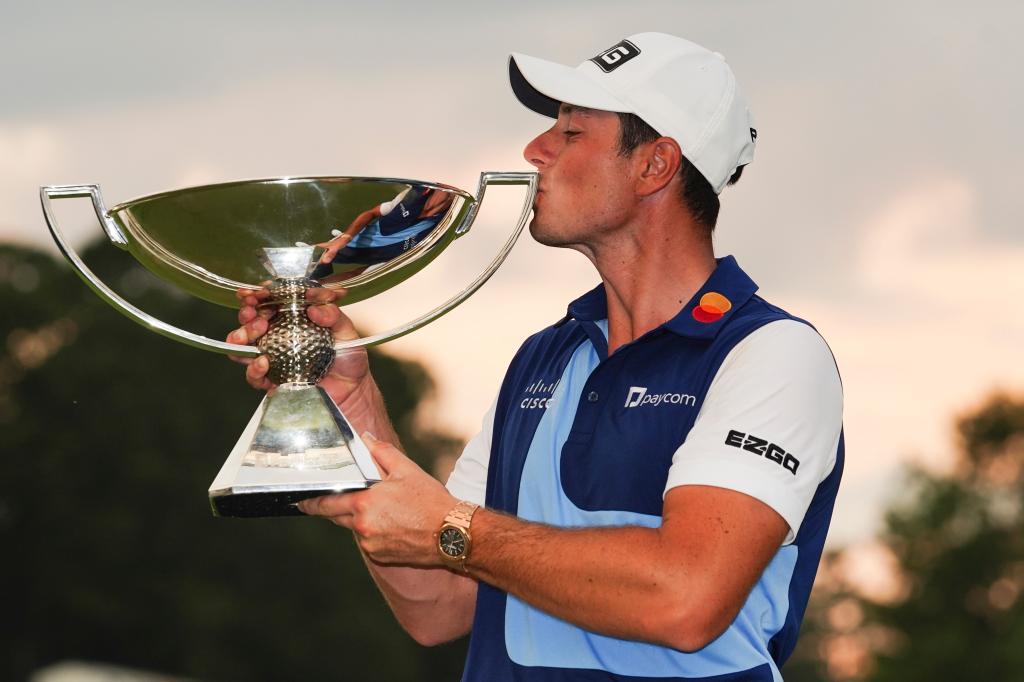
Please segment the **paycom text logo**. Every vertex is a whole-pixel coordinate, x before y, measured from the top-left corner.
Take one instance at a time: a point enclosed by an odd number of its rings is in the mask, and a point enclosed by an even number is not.
[[[667,404],[671,404],[691,406],[695,406],[696,400],[695,396],[683,393],[649,393],[648,388],[644,387],[632,386],[629,390],[624,407],[629,408],[648,406],[655,406]]]

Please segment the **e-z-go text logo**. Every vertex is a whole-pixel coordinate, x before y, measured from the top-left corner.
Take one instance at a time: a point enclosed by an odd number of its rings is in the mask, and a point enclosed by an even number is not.
[[[640,407],[649,405],[654,406],[665,404],[679,404],[689,406],[695,406],[696,400],[695,396],[681,393],[654,393],[648,394],[648,387],[642,387],[632,386],[629,390],[624,407],[627,408]]]
[[[796,457],[779,446],[762,438],[735,430],[729,430],[725,440],[725,444],[762,456],[787,470],[795,476],[797,472],[800,462]]]

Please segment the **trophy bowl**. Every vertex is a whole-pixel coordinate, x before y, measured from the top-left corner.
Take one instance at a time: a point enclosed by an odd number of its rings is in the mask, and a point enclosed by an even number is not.
[[[327,288],[346,288],[346,304],[361,301],[397,284],[418,272],[468,229],[458,230],[475,201],[473,196],[457,188],[415,181],[356,177],[291,177],[223,183],[182,189],[137,198],[114,206],[107,212],[127,240],[126,248],[144,267],[199,298],[231,307],[237,306],[236,289],[257,287],[268,277],[257,256],[263,248],[294,247],[296,243],[315,244],[331,240],[332,231],[343,231],[363,212],[402,196],[416,195],[410,207],[433,197],[433,203],[418,222],[410,214],[391,234],[359,235],[349,247],[348,263],[336,263],[332,274],[316,278]]]
[[[447,185],[412,180],[360,177],[286,177],[221,183],[162,192],[123,202],[107,210],[98,185],[45,186],[39,189],[43,213],[54,241],[82,280],[115,309],[154,332],[198,348],[247,358],[266,353],[270,362],[269,378],[279,385],[265,397],[211,485],[209,495],[214,515],[251,517],[299,515],[296,503],[309,497],[366,488],[381,477],[367,449],[346,418],[318,384],[337,354],[397,338],[424,326],[456,307],[482,286],[503,262],[529,219],[538,177],[532,172],[482,172],[476,196]],[[527,190],[522,210],[507,240],[484,270],[458,294],[416,318],[387,331],[351,341],[335,342],[328,330],[314,325],[306,315],[305,292],[310,286],[345,290],[344,304],[366,300],[401,283],[427,266],[455,241],[469,232],[489,185],[523,185]],[[270,296],[263,304],[274,308],[268,331],[255,347],[219,341],[167,324],[132,305],[93,274],[66,240],[53,211],[53,199],[88,197],[110,242],[127,251],[147,269],[182,290],[207,301],[234,308],[239,304],[235,290],[268,288]]]

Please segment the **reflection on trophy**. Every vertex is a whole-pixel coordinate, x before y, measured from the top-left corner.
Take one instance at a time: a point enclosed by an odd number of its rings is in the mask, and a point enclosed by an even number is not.
[[[454,198],[449,194],[429,187],[414,188],[410,185],[391,201],[376,205],[359,214],[345,231],[333,230],[333,239],[320,245],[326,249],[320,264],[312,273],[312,277],[323,282],[335,281],[362,273],[371,265],[389,261],[414,247],[431,233],[443,217]]]
[[[157,333],[199,348],[240,356],[268,355],[270,379],[279,386],[265,397],[210,487],[211,506],[216,515],[250,517],[300,515],[295,503],[313,496],[366,488],[381,478],[367,448],[329,396],[318,385],[338,353],[391,340],[422,327],[459,305],[484,284],[503,262],[527,222],[536,189],[536,173],[482,173],[476,197],[450,186],[403,180],[350,177],[283,178],[226,183],[177,190],[138,198],[106,209],[98,185],[48,186],[40,189],[43,212],[54,240],[79,275],[98,295],[128,317]],[[344,288],[346,304],[365,300],[404,281],[429,264],[456,239],[469,232],[488,185],[525,185],[527,192],[521,213],[508,239],[484,271],[460,293],[417,318],[388,331],[353,341],[335,342],[329,330],[315,325],[306,314],[305,292],[310,287]],[[166,324],[135,307],[97,278],[65,240],[54,213],[52,199],[89,196],[103,229],[112,243],[128,251],[147,269],[193,295],[229,307],[236,307],[235,290],[267,288],[270,296],[261,304],[274,309],[268,331],[254,347],[218,341]]]

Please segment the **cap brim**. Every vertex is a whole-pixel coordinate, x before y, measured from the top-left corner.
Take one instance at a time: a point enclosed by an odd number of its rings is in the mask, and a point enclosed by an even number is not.
[[[512,90],[523,105],[540,114],[557,119],[559,104],[564,103],[582,107],[615,112],[627,112],[631,110],[578,69],[513,52],[509,59],[509,77]]]

